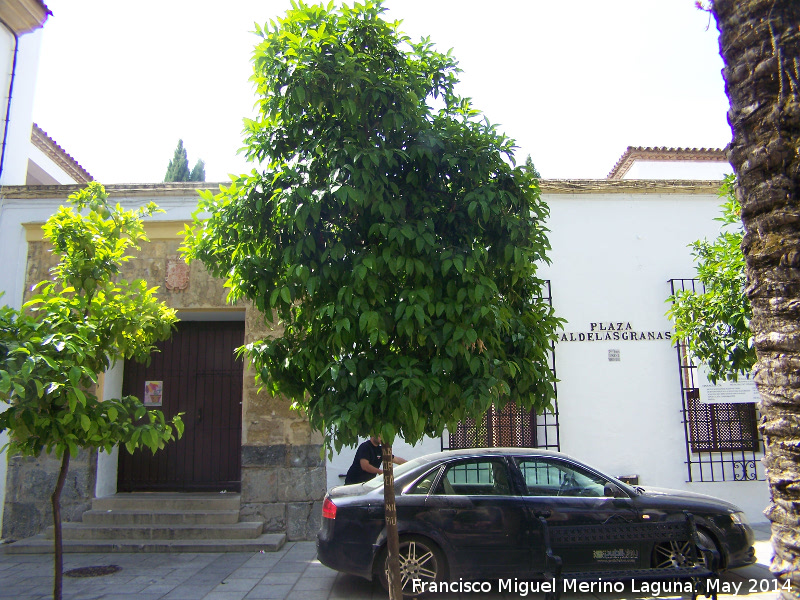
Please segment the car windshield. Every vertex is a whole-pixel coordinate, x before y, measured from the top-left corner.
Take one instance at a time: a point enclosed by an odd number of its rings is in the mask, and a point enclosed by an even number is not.
[[[393,469],[395,481],[403,475],[420,466],[431,461],[428,457],[423,456],[406,462],[406,463],[399,465],[395,465]],[[363,485],[366,489],[373,490],[383,485],[383,476],[379,477],[376,477],[364,483]]]

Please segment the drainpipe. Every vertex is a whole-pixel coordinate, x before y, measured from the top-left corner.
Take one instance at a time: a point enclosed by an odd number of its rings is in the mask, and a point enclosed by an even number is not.
[[[12,97],[16,71],[19,38],[15,31],[0,17],[0,22],[11,34],[14,39],[14,48],[10,81],[9,86],[2,146],[0,150],[0,178],[2,177],[10,119],[10,115],[12,102]]]

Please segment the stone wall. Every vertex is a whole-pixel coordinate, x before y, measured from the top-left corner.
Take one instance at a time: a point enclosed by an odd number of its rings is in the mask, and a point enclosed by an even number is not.
[[[306,419],[291,409],[288,400],[257,391],[252,371],[246,367],[244,377],[242,436],[242,499],[241,518],[248,521],[263,520],[267,532],[285,531],[291,540],[312,539],[319,528],[321,519],[321,504],[326,488],[325,462],[321,455],[321,436],[311,431]],[[179,249],[182,239],[177,234],[183,227],[183,222],[150,222],[146,228],[151,241],[143,246],[136,258],[125,265],[122,275],[126,279],[145,278],[151,286],[159,286],[158,297],[172,307],[184,311],[218,312],[234,310],[245,311],[245,343],[280,333],[268,327],[262,315],[243,302],[233,307],[227,303],[227,290],[221,281],[210,276],[201,263],[195,262],[188,266],[180,264]],[[52,459],[44,458],[35,460],[11,457],[9,463],[2,537],[18,539],[37,533],[45,527],[50,514],[49,500],[59,465]],[[62,502],[64,521],[78,520],[89,505],[94,493],[96,477],[96,453],[90,458],[72,462]],[[25,289],[49,277],[49,268],[55,264],[52,254],[35,229],[30,228]],[[177,263],[188,277],[188,286],[166,285],[168,271]]]
[[[0,538],[8,540],[17,540],[38,534],[53,523],[52,511],[50,498],[55,488],[60,468],[61,460],[49,455],[43,455],[37,458],[16,456],[9,458],[2,531]],[[76,457],[71,458],[60,502],[63,521],[79,521],[83,513],[89,509],[95,486],[96,462],[97,453],[81,450]]]
[[[290,540],[312,539],[321,525],[321,506],[326,488],[326,473],[320,434],[312,432],[305,418],[291,407],[283,397],[273,397],[267,392],[258,392],[252,371],[249,367],[245,372],[243,412],[242,495],[241,519],[246,520],[264,520],[265,530],[270,532],[285,531]],[[262,315],[252,309],[248,309],[246,318],[245,343],[281,335],[281,330],[271,328]]]

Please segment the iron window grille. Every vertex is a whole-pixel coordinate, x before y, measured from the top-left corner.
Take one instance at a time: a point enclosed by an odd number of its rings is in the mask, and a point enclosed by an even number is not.
[[[459,423],[455,430],[446,432],[441,441],[442,450],[487,447],[519,447],[542,448],[560,451],[558,404],[557,399],[553,401],[553,411],[549,410],[537,415],[534,410],[523,410],[512,404],[506,405],[501,411],[492,406],[481,420],[468,419]],[[550,280],[544,280],[544,298],[552,307],[552,297]],[[551,344],[550,359],[550,368],[554,376],[556,375],[555,356],[555,344]]]
[[[756,403],[726,403],[704,404],[700,402],[697,368],[689,355],[688,346],[684,340],[676,340],[676,344],[682,401],[681,409],[686,443],[686,460],[689,482],[745,481],[764,480],[765,476],[761,459],[763,455],[763,444],[757,427],[759,416]],[[698,293],[706,291],[703,285],[698,279],[669,279],[672,295],[686,290]]]

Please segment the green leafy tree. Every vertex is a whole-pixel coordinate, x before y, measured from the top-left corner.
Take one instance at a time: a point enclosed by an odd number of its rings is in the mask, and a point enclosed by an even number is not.
[[[704,291],[682,290],[669,298],[673,303],[668,313],[675,323],[676,337],[687,341],[690,354],[708,367],[710,381],[736,380],[740,374],[749,374],[756,360],[751,329],[752,308],[744,292],[746,283],[744,258],[741,248],[743,236],[740,205],[734,193],[735,178],[731,175],[725,179],[720,191],[722,215],[716,219],[724,224],[719,235],[714,241],[698,240],[691,245],[699,281],[703,284]]]
[[[173,158],[169,163],[167,171],[164,180],[166,182],[199,181],[205,181],[205,162],[199,159],[190,172],[187,153],[182,140],[179,140]]]
[[[187,232],[185,251],[188,259],[200,259],[213,274],[226,278],[231,300],[247,298],[271,321],[277,316],[284,333],[279,339],[258,341],[245,348],[267,390],[288,396],[337,451],[371,433],[383,438],[386,516],[392,597],[399,598],[398,553],[390,445],[398,434],[413,444],[467,418],[480,418],[492,404],[501,409],[508,402],[543,411],[554,398],[554,378],[546,360],[560,322],[542,296],[542,282],[535,274],[549,247],[543,222],[548,213],[533,175],[525,169],[512,167],[514,145],[454,91],[458,70],[453,57],[435,51],[427,38],[416,44],[397,31],[398,23],[383,21],[380,1],[346,7],[293,5],[285,17],[256,33],[262,37],[254,52],[254,81],[259,97],[260,117],[246,121],[246,154],[265,167],[235,181],[216,196],[201,192],[200,212],[210,215]]]
[[[143,446],[154,452],[183,432],[180,416],[167,423],[162,412],[148,410],[133,396],[102,401],[95,394],[98,375],[120,359],[147,361],[156,341],[169,338],[176,318],[174,310],[157,301],[154,288],[149,288],[143,279],[129,282],[119,279],[119,267],[131,257],[126,253],[146,240],[141,218],[158,210],[154,203],[133,212],[109,204],[103,185],[93,182],[69,198],[79,212],[63,206],[44,224],[44,233],[60,260],[52,270],[53,280],[36,285],[37,293],[18,312],[4,305],[0,310],[0,398],[7,403],[0,415],[0,432],[9,431],[8,452],[29,456],[52,452],[62,461],[57,482],[51,498],[55,531],[55,572],[54,599],[61,599],[63,561],[61,543],[60,496],[72,457],[82,448],[109,451],[120,443],[130,451]]]

